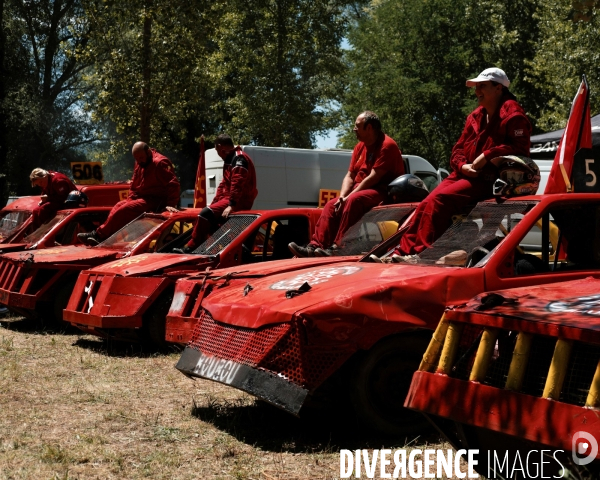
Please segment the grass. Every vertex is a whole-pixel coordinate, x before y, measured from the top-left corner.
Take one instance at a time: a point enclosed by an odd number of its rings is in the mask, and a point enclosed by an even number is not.
[[[239,391],[212,382],[188,379],[173,368],[180,355],[175,351],[161,353],[141,351],[138,347],[106,343],[93,337],[70,332],[59,332],[19,318],[7,318],[0,321],[0,479],[209,479],[274,480],[335,479],[339,477],[340,448],[382,448],[383,440],[362,438],[353,433],[352,422],[346,424],[332,423],[327,415],[310,417],[300,420],[262,403]],[[403,448],[406,438],[385,444],[386,448]],[[438,438],[418,439],[412,446],[426,442],[439,443]],[[446,444],[432,448],[449,448]]]

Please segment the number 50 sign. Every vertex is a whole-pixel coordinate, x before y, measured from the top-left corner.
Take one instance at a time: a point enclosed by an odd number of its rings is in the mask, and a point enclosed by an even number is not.
[[[100,184],[104,183],[102,168],[101,162],[71,162],[71,169],[73,178],[75,183],[87,185],[94,184]]]

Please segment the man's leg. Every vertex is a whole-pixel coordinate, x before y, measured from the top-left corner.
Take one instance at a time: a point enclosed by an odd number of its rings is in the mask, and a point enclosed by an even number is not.
[[[337,198],[329,201],[324,207],[315,227],[315,231],[309,244],[314,248],[329,248],[333,243],[339,229],[342,213],[341,209],[337,211],[335,209]]]
[[[34,208],[32,212],[32,222],[33,230],[35,230],[45,223],[52,219],[56,214],[58,210],[57,207],[49,202],[47,202]]]
[[[443,234],[450,224],[452,216],[460,212],[468,204],[477,202],[493,196],[492,187],[494,181],[485,181],[477,178],[471,179],[451,176],[446,179],[422,201],[415,213],[412,223],[402,238],[396,252],[401,255],[411,255],[418,254],[428,248]]]
[[[219,225],[223,223],[222,213],[229,205],[229,200],[227,199],[213,203],[208,207],[203,208],[193,229],[191,237],[185,246],[183,250],[190,251],[196,248],[204,242],[209,234],[215,231]]]
[[[366,189],[350,195],[345,203],[339,222],[337,234],[333,243],[338,247],[342,247],[342,237],[349,228],[357,222],[370,210],[381,203],[384,198],[379,192],[373,189]]]

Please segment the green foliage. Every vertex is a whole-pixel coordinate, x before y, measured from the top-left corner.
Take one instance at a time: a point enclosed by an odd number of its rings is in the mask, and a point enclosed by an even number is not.
[[[584,13],[575,9],[571,0],[546,0],[536,12],[535,17],[539,24],[539,38],[535,57],[529,63],[528,72],[533,80],[540,88],[544,102],[541,109],[538,125],[545,130],[554,130],[565,126],[570,108],[583,74],[587,76],[590,87],[590,98],[592,115],[600,111],[600,9],[595,6],[589,6]]]
[[[531,51],[530,38],[535,28],[530,26],[524,31],[525,20],[515,21],[515,10],[531,7],[533,1],[521,0],[508,5],[486,0],[380,0],[371,2],[368,14],[359,21],[348,37],[353,47],[346,56],[350,66],[349,85],[343,105],[343,112],[346,123],[350,124],[361,110],[369,109],[379,113],[386,133],[396,139],[403,151],[422,155],[434,163],[446,164],[452,147],[463,128],[465,117],[475,106],[473,94],[465,87],[465,81],[491,65],[505,68],[510,78],[515,81],[517,95],[529,87],[522,79],[524,66],[517,53]],[[351,132],[341,138],[342,145],[349,147],[356,143]]]

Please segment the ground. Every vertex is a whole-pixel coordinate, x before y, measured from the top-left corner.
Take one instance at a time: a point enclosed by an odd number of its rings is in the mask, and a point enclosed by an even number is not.
[[[208,381],[188,379],[173,368],[180,354],[176,351],[146,352],[135,346],[110,343],[72,331],[54,330],[36,322],[11,317],[0,320],[0,479],[249,479],[264,480],[337,479],[340,474],[340,449],[375,448],[403,448],[408,442],[412,448],[451,448],[436,437],[386,440],[369,438],[354,433],[352,418],[345,423],[320,414],[301,420],[262,403],[236,390]]]

